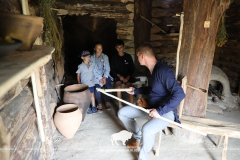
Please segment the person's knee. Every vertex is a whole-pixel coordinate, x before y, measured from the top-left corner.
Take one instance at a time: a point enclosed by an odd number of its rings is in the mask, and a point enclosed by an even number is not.
[[[118,116],[120,120],[121,120],[124,114],[123,110],[122,112],[123,108],[121,108],[118,112]]]
[[[153,128],[146,124],[142,127],[143,136],[144,135],[152,135],[157,134],[155,133]]]
[[[119,108],[118,115],[119,119],[121,117],[125,117],[126,116],[125,112],[126,114],[126,108],[124,107],[120,109]]]

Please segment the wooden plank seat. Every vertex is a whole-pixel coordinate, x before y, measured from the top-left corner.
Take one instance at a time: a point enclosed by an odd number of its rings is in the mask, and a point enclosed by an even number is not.
[[[179,111],[178,113],[181,124],[198,130],[206,133],[209,134],[219,135],[220,137],[216,146],[217,147],[219,146],[224,136],[224,141],[222,155],[222,160],[226,160],[227,147],[228,143],[228,137],[236,138],[240,138],[240,124],[231,123],[231,122],[220,121],[204,118],[194,117],[182,115],[182,110],[184,102],[184,100],[183,99],[179,106]],[[159,154],[160,146],[162,131],[158,133],[158,138],[156,150],[155,155],[158,156]],[[182,81],[182,85],[181,85],[185,93],[186,93],[186,89],[187,79],[185,76]],[[171,123],[168,127],[174,128],[178,128],[181,129],[179,127]],[[166,136],[168,134],[167,127],[165,129],[164,128]]]

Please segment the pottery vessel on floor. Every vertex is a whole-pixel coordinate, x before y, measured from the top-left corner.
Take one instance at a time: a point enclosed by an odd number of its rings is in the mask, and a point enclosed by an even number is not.
[[[64,103],[72,103],[76,104],[79,108],[83,115],[82,114],[83,120],[86,115],[91,102],[91,94],[88,86],[83,84],[76,84],[72,85],[65,87],[64,91],[64,95],[63,99]]]
[[[77,105],[73,104],[65,104],[67,105],[63,105],[57,108],[56,113],[54,116],[54,121],[55,125],[62,135],[66,137],[68,139],[72,138],[77,131],[82,121],[82,114]]]

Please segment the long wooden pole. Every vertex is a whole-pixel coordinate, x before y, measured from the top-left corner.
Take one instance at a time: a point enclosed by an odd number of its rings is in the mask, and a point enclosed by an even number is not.
[[[141,18],[147,21],[152,24],[152,25],[157,27],[158,28],[164,33],[167,33],[165,31],[152,22],[146,18],[144,16],[140,15]]]
[[[117,97],[107,93],[102,89],[97,88],[96,90],[99,91],[108,96],[118,100],[129,105],[133,107],[141,110],[147,113],[149,113],[149,111],[141,107],[139,107],[133,104],[121,99]],[[160,116],[158,118],[162,119],[163,120],[178,126],[185,129],[190,130],[190,131],[198,133],[204,136],[208,135],[205,133],[191,128],[180,124],[170,120]]]
[[[181,25],[180,26],[179,39],[177,51],[176,58],[176,76],[175,74],[176,80],[178,78],[179,64],[179,55],[181,47],[182,39],[182,35],[184,20],[184,13],[182,12],[180,17],[180,21]]]
[[[129,88],[122,88],[120,89],[104,89],[105,92],[118,92],[131,91],[133,89]]]

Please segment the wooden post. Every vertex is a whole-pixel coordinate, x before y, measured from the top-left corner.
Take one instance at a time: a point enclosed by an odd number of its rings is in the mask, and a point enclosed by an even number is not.
[[[29,15],[30,13],[29,14],[28,0],[21,0],[22,7],[22,11],[24,15]]]
[[[36,81],[36,77],[34,71],[31,75],[31,78],[33,89],[34,100],[35,106],[37,117],[38,130],[40,135],[41,141],[44,142],[45,142],[45,136],[43,126],[41,115],[40,105],[39,103],[38,90],[41,90],[41,85],[36,83],[38,83],[38,81]],[[37,69],[36,72],[36,74],[39,74],[39,69]]]
[[[182,33],[184,21],[184,12],[182,12],[180,17],[180,21],[181,25],[180,26],[179,39],[177,51],[176,60],[176,76],[175,76],[177,80],[178,76],[179,64],[179,55],[181,47],[182,39]]]
[[[185,94],[186,94],[187,86],[187,77],[185,76],[182,80],[182,82],[181,87],[182,87]],[[180,103],[179,108],[179,112],[178,113],[179,119],[181,119],[183,108],[185,100],[185,97]]]
[[[184,14],[184,21],[182,43],[180,55],[179,78],[186,76],[188,77],[188,84],[189,84],[203,88],[208,88],[210,76],[214,54],[216,45],[215,41],[220,20],[221,16],[229,6],[231,0],[221,1],[217,2],[214,0],[204,1],[200,1],[184,0],[183,8]],[[183,114],[186,115],[201,117],[206,117],[207,98],[207,94],[196,91],[191,89],[186,89],[188,90],[186,95],[185,102],[183,109]],[[210,21],[210,27],[204,27],[205,21]]]
[[[159,156],[160,145],[161,143],[162,132],[161,130],[158,134],[158,139],[155,153],[155,156]]]
[[[226,160],[227,154],[227,150],[228,140],[228,136],[225,136],[223,146],[222,159],[222,160]]]
[[[134,0],[134,39],[135,49],[137,49],[142,43],[146,42],[150,42],[150,38],[151,24],[140,17],[141,15],[145,17],[147,19],[151,19],[152,1],[153,0]],[[142,72],[146,72],[146,67],[140,66],[140,65],[135,54],[135,65],[138,70]]]
[[[229,6],[231,0],[219,1],[212,0],[204,1],[200,1],[184,0],[183,8],[184,16],[184,22],[182,39],[182,43],[180,52],[180,56],[178,78],[183,78],[181,77],[187,76],[188,80],[188,84],[199,87],[204,89],[208,88],[210,76],[214,54],[216,45],[215,41],[220,20],[222,15]],[[186,115],[200,117],[206,117],[207,99],[207,94],[188,88],[186,94],[185,100],[183,108],[183,115]],[[182,138],[186,137],[185,141],[197,141],[204,138],[197,137],[199,136],[187,131],[183,131],[186,133],[180,133],[178,138]],[[204,26],[205,21],[210,21],[210,26]]]

